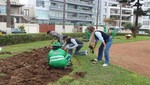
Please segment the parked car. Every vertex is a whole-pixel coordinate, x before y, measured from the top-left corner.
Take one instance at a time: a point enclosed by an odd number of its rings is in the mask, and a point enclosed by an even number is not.
[[[11,30],[13,34],[21,33],[25,33],[27,32],[20,30],[22,29],[16,28],[12,28]]]
[[[0,30],[0,33],[5,34],[6,34],[6,32],[2,30]]]

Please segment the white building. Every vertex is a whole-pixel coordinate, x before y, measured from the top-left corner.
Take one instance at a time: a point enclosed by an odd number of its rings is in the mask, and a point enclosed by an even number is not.
[[[141,20],[142,25],[142,29],[150,29],[150,16],[142,16],[142,22]],[[143,10],[149,10],[150,8],[150,0],[144,0],[144,3],[142,7]],[[140,20],[139,19],[139,21],[140,21]]]
[[[128,22],[131,22],[132,24],[133,20],[133,8],[125,7],[121,7],[121,13],[120,10],[120,6],[119,5],[117,6],[113,6],[109,7],[108,12],[108,14],[106,18],[114,18],[116,22],[116,26],[114,27],[120,27],[118,26],[123,27],[124,24]],[[120,18],[121,16],[121,20]]]
[[[23,0],[21,0],[19,1],[27,5],[25,6],[27,7],[34,7],[34,13],[35,17],[38,22],[38,23],[55,24],[62,24],[63,20],[63,14],[64,0],[26,0],[24,3]],[[93,20],[93,9],[94,3],[93,5],[93,0],[66,0],[66,17],[65,15],[66,20],[66,24],[92,24]]]
[[[93,20],[93,9],[94,3],[93,5],[93,0],[66,0],[66,10],[65,14],[66,24],[72,24],[79,25],[92,24]],[[50,23],[53,24],[62,24],[63,18],[63,14],[64,0],[50,0],[50,9],[49,14],[50,12],[49,16],[50,14]]]
[[[104,25],[105,23],[104,24],[104,19],[108,17],[108,11],[109,13],[108,9],[109,10],[108,8],[114,4],[115,4],[119,3],[115,0],[99,0],[99,17],[98,15],[99,19],[98,18],[99,25]],[[94,10],[95,8],[94,13],[94,22],[93,20],[94,24],[96,24],[97,12],[97,10],[98,0],[94,0],[94,5],[95,3]]]

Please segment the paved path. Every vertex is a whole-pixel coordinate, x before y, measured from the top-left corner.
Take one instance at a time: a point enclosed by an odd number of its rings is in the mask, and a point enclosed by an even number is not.
[[[133,70],[132,71],[140,74],[145,76],[149,76],[150,78],[150,41],[141,41],[137,42],[131,42],[127,43],[113,44],[110,51],[111,59],[111,63],[125,68],[129,70]]]

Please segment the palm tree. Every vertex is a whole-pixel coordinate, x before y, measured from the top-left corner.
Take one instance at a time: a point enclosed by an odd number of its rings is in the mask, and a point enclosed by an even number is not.
[[[143,11],[142,7],[141,9],[140,7],[138,11],[136,10],[138,9],[134,10],[134,14],[137,14],[138,12],[138,16],[146,16],[147,15],[147,11]]]
[[[108,18],[104,19],[104,22],[108,24],[108,25],[112,25],[112,26],[116,25],[116,22],[114,18]]]
[[[134,32],[135,24],[131,23],[125,23],[124,26],[125,30],[126,29],[132,30],[131,31],[134,35]],[[142,24],[140,23],[138,23],[137,29],[141,28]]]

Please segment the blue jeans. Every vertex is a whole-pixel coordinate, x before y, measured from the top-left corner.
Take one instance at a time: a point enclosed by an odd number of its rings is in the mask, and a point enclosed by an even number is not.
[[[75,49],[75,50],[74,54],[77,55],[85,55],[85,52],[79,52],[80,50],[83,46],[83,44],[79,44]],[[73,53],[73,49],[69,49],[68,52],[68,53],[72,55]]]
[[[97,60],[100,61],[102,60],[103,52],[104,51],[105,62],[103,63],[108,64],[109,64],[110,60],[109,51],[112,44],[112,38],[109,38],[107,42],[106,41],[106,46],[104,50],[104,45],[102,43],[99,48]]]

